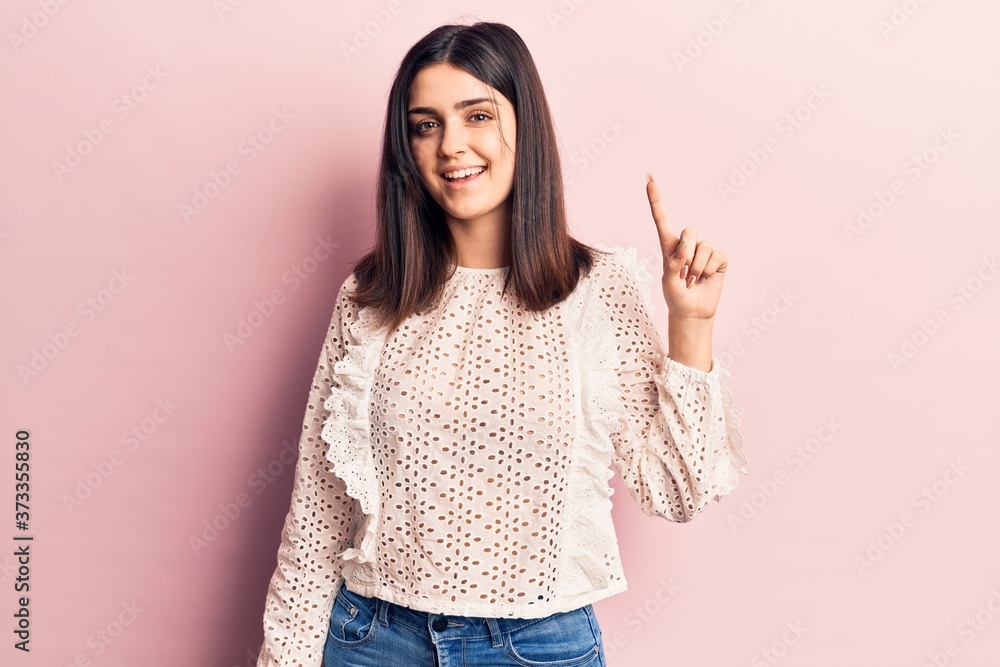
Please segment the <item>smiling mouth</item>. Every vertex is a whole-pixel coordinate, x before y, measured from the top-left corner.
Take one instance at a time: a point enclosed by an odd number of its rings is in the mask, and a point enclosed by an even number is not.
[[[450,183],[462,183],[474,179],[486,171],[486,167],[480,167],[479,170],[457,178],[450,178],[442,173],[441,175],[444,180]]]

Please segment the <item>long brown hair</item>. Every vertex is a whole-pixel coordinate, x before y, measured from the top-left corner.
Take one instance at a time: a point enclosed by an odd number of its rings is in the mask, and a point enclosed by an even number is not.
[[[428,33],[408,50],[397,71],[388,98],[376,195],[376,244],[353,268],[359,284],[353,298],[360,307],[371,306],[377,310],[373,317],[380,327],[389,326],[391,332],[413,313],[432,308],[438,301],[453,264],[457,264],[457,250],[441,209],[425,188],[410,149],[407,118],[408,92],[417,73],[427,65],[447,63],[462,69],[504,95],[513,103],[517,125],[509,243],[511,262],[504,289],[510,288],[523,308],[538,312],[562,301],[573,292],[581,275],[591,271],[596,254],[603,252],[569,236],[565,209],[562,174],[552,119],[538,72],[525,43],[513,29],[501,23],[480,22],[470,25],[443,25]]]

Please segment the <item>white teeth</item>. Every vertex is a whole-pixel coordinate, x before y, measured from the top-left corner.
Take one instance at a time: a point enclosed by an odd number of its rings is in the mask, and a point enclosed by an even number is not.
[[[485,170],[485,167],[478,167],[474,168],[471,168],[448,172],[444,172],[444,176],[449,179],[455,179],[479,173]]]

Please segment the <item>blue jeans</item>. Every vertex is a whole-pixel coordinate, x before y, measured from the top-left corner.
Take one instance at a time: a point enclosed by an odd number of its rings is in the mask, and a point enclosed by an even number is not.
[[[333,604],[324,652],[324,667],[607,667],[600,627],[590,604],[574,610],[534,619],[453,616],[418,611],[378,598],[359,595],[342,584]]]

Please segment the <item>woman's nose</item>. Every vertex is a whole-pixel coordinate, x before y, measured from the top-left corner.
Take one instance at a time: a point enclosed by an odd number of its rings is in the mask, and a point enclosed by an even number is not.
[[[465,135],[465,128],[457,123],[445,123],[442,128],[440,149],[441,155],[452,155],[465,150],[467,139]]]

